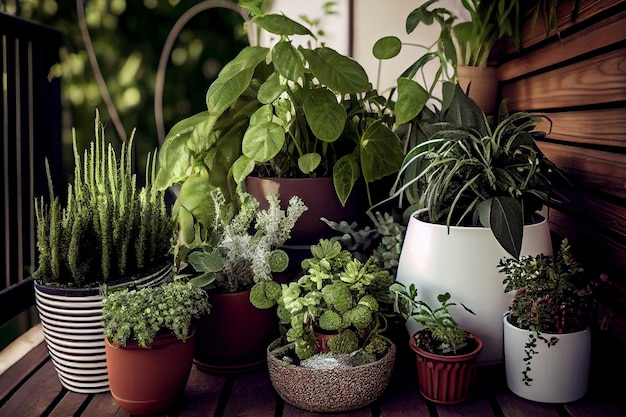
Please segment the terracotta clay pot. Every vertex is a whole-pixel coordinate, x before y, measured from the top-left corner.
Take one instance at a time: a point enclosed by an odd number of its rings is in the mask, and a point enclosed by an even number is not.
[[[115,348],[105,338],[106,357],[111,394],[116,402],[126,411],[132,415],[151,415],[163,412],[173,405],[183,395],[193,362],[194,331],[184,343],[171,334],[157,335],[150,348],[143,348],[131,341],[124,347]]]
[[[476,341],[476,348],[470,353],[454,356],[450,356],[434,354],[424,350],[417,346],[414,333],[409,340],[409,345],[416,355],[416,359],[420,393],[428,400],[441,404],[455,404],[465,401],[470,397],[476,378],[476,359],[483,346],[482,340],[470,332],[469,337]]]
[[[276,315],[276,308],[264,309],[258,309],[251,304],[249,300],[250,290],[236,293],[214,294],[209,294],[209,302],[212,306],[210,314],[202,316],[196,323],[196,340],[194,352],[194,362],[199,370],[210,374],[223,375],[244,373],[261,368],[266,365],[266,346],[279,335],[278,319]]]
[[[493,67],[457,66],[457,76],[460,87],[465,91],[469,88],[468,96],[473,100],[484,113],[489,114],[494,114],[498,96],[498,87],[499,81],[497,68]]]

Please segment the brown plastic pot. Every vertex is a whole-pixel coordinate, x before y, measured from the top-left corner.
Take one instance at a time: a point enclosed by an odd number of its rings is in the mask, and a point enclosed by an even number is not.
[[[482,348],[483,344],[482,340],[471,332],[468,336],[476,341],[476,348],[470,353],[455,356],[451,356],[434,354],[424,350],[417,346],[414,333],[409,340],[409,345],[416,355],[416,359],[420,393],[428,400],[441,404],[455,404],[467,400],[471,395],[476,378],[476,359]]]
[[[184,395],[185,388],[193,362],[194,330],[184,344],[171,333],[156,336],[150,348],[143,348],[132,342],[128,342],[126,346],[117,348],[113,347],[105,337],[105,348],[110,390],[115,401],[126,411],[132,415],[151,415],[160,413],[166,410]]]
[[[196,340],[194,352],[194,362],[199,370],[207,373],[219,375],[227,375],[244,373],[264,367],[266,363],[266,346],[279,335],[278,319],[276,315],[276,308],[264,309],[258,309],[249,302],[250,290],[236,293],[209,294],[209,302],[212,306],[210,314],[204,315],[196,322]]]
[[[315,244],[320,238],[333,236],[338,234],[321,220],[321,217],[338,222],[344,220],[348,222],[357,221],[364,215],[365,199],[365,193],[356,186],[343,207],[336,194],[332,177],[302,178],[261,178],[249,176],[245,180],[246,191],[259,201],[261,208],[266,209],[268,205],[265,195],[278,192],[281,203],[281,207],[285,210],[291,197],[297,194],[308,208],[297,221],[291,233],[291,238],[286,244],[291,245],[308,245]],[[307,255],[309,255],[308,248],[306,247]]]

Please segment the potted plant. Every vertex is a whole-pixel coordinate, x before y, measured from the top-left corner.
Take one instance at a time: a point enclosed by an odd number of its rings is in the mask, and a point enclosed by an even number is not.
[[[440,81],[447,81],[457,82],[486,114],[494,114],[498,95],[498,81],[497,67],[491,66],[493,58],[492,53],[503,40],[511,41],[517,49],[520,45],[520,28],[523,5],[518,1],[499,1],[464,0],[460,2],[469,18],[459,20],[455,13],[439,4],[438,0],[430,0],[411,11],[406,20],[406,31],[408,35],[421,25],[431,26],[435,24],[439,25],[439,34],[435,42],[429,45],[411,43],[424,51],[412,65],[403,73],[398,81],[398,103],[413,102],[414,106],[405,110],[416,115],[430,97],[423,94],[426,90],[431,94]],[[394,36],[388,36],[381,39],[377,45],[379,49],[375,54],[378,58],[390,58],[398,54],[402,46],[400,39]],[[429,86],[425,91],[413,78],[426,64],[435,59],[440,63]]]
[[[156,153],[148,159],[146,184],[139,188],[137,176],[131,171],[133,136],[122,147],[119,160],[112,145],[105,143],[103,126],[96,111],[95,126],[95,139],[81,157],[74,137],[74,156],[75,168],[73,180],[68,187],[67,199],[62,201],[50,184],[49,201],[41,197],[36,200],[38,267],[34,274],[36,302],[49,352],[63,386],[72,391],[84,393],[108,392],[103,331],[101,323],[102,303],[99,286],[105,284],[111,287],[156,285],[171,275],[173,261],[169,255],[172,224],[165,207],[164,193],[153,187],[156,173]]]
[[[211,193],[211,206],[212,213],[206,224],[195,223],[194,240],[188,243],[184,238],[185,230],[179,230],[179,237],[174,247],[176,271],[178,276],[188,278],[196,285],[205,289],[213,307],[210,315],[205,315],[198,321],[194,361],[200,370],[218,374],[244,372],[265,364],[265,348],[278,334],[278,324],[275,313],[271,308],[275,303],[266,301],[265,294],[279,294],[280,288],[276,274],[286,270],[290,261],[288,254],[282,247],[299,218],[307,208],[296,195],[290,200],[286,209],[282,209],[277,194],[268,195],[268,209],[261,209],[258,201],[243,191],[238,197],[241,202],[236,212],[233,204],[229,205],[220,189],[216,188]]]
[[[196,179],[203,176],[212,185],[221,188],[228,201],[236,201],[236,190],[243,187],[264,205],[263,193],[271,186],[257,184],[256,179],[270,178],[280,186],[280,198],[284,205],[289,199],[288,189],[302,198],[309,209],[293,232],[292,241],[310,245],[329,230],[320,220],[322,216],[332,220],[354,219],[364,212],[365,198],[357,197],[355,189],[366,188],[370,203],[372,199],[369,185],[396,172],[403,158],[402,143],[389,127],[391,118],[385,106],[385,100],[373,89],[364,69],[355,61],[324,45],[315,47],[316,37],[309,29],[284,15],[266,14],[249,4],[241,4],[252,12],[251,23],[279,38],[273,47],[249,46],[223,68],[207,92],[207,111],[193,116],[178,123],[170,131],[161,150],[162,169],[158,184],[164,188],[178,183],[189,190],[193,187],[202,185]],[[309,44],[297,46],[293,38],[308,37]],[[323,184],[321,190],[312,185]]]
[[[126,411],[132,415],[154,415],[168,409],[183,395],[192,365],[195,333],[194,322],[203,314],[207,314],[210,310],[204,290],[185,281],[175,280],[156,287],[147,287],[132,289],[112,290],[103,286],[103,308],[102,319],[104,328],[107,366],[112,397]]]
[[[510,114],[503,112],[498,118],[489,118],[456,84],[444,83],[443,88],[443,106],[429,111],[428,121],[420,125],[427,139],[409,150],[392,190],[390,199],[398,199],[402,205],[409,204],[405,212],[409,217],[397,274],[398,281],[406,285],[414,283],[427,303],[433,304],[438,294],[447,292],[454,293],[459,302],[476,307],[476,317],[462,312],[456,317],[462,327],[480,336],[486,343],[478,362],[502,362],[502,324],[500,319],[510,304],[511,295],[503,292],[502,280],[495,266],[502,257],[553,253],[547,219],[539,212],[549,203],[553,181],[566,180],[560,170],[546,158],[535,143],[533,128],[537,115],[521,112]],[[415,322],[409,319],[410,333],[415,329]]]
[[[433,308],[423,301],[418,299],[418,292],[412,283],[408,289],[402,284],[394,283],[390,289],[395,299],[394,310],[407,320],[410,316],[423,327],[409,337],[409,344],[416,356],[420,392],[427,400],[443,404],[455,404],[467,400],[471,395],[476,378],[476,359],[483,346],[481,338],[461,328],[448,310],[457,304],[452,302],[450,293],[440,294],[436,297],[440,307]],[[465,306],[461,304],[468,313],[475,314]]]
[[[512,392],[524,398],[539,402],[562,403],[574,401],[583,397],[588,386],[591,344],[591,327],[597,317],[596,303],[589,278],[585,275],[582,266],[574,259],[567,239],[563,239],[558,252],[554,257],[543,255],[501,259],[498,265],[504,275],[505,291],[513,291],[514,295],[509,310],[504,316],[504,349],[507,384]]]
[[[273,342],[267,350],[267,355],[270,378],[275,389],[284,400],[297,407],[314,412],[340,412],[364,407],[379,398],[389,382],[395,357],[395,344],[381,334],[385,328],[385,313],[392,313],[388,289],[393,280],[377,263],[373,257],[363,263],[355,258],[336,241],[323,239],[311,247],[312,258],[305,259],[301,265],[305,274],[296,281],[282,285],[282,290],[276,301],[278,305],[277,314],[287,329],[284,335]],[[342,390],[328,389],[338,384]]]

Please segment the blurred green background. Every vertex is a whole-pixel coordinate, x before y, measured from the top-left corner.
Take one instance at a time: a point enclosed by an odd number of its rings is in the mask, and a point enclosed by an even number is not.
[[[188,10],[203,1],[183,0],[88,0],[81,4],[71,0],[21,0],[14,3],[4,2],[0,4],[0,10],[53,27],[63,32],[65,43],[60,53],[61,63],[51,71],[62,80],[64,162],[66,174],[71,174],[73,167],[71,152],[72,128],[75,128],[79,145],[82,150],[94,137],[94,119],[96,107],[100,112],[102,121],[106,123],[107,139],[119,146],[121,138],[116,131],[110,110],[106,106],[90,65],[85,39],[81,34],[79,18],[83,9],[86,24],[103,78],[126,136],[136,127],[135,140],[136,172],[142,178],[147,154],[158,146],[154,107],[155,85],[158,63],[167,37],[178,19]],[[166,132],[179,120],[206,109],[205,98],[206,90],[223,66],[248,44],[242,16],[235,11],[221,6],[200,12],[185,25],[176,40],[168,63],[163,94],[163,118]]]

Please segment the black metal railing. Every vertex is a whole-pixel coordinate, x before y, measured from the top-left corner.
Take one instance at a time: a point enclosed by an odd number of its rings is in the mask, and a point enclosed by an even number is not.
[[[2,270],[4,278],[0,280],[0,326],[34,302],[29,277],[36,262],[34,196],[47,195],[47,184],[44,161],[49,158],[51,167],[61,167],[61,102],[60,79],[50,77],[51,68],[59,61],[59,52],[62,42],[62,32],[4,13],[0,13],[0,62],[2,93],[0,97],[0,135],[2,139],[2,148],[0,161],[1,195],[3,216],[2,221]],[[60,184],[63,173],[59,170],[52,172],[53,183]]]

